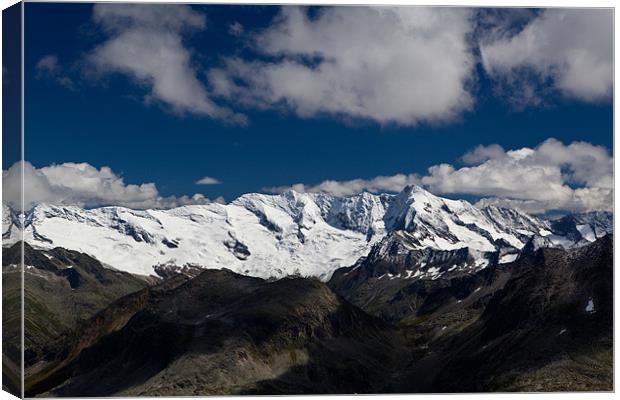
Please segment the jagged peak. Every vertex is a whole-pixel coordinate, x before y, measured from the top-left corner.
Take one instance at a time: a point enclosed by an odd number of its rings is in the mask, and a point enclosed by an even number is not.
[[[417,185],[407,185],[396,195],[399,196],[410,197],[417,194],[418,195],[429,195],[435,197],[437,197],[421,186]]]

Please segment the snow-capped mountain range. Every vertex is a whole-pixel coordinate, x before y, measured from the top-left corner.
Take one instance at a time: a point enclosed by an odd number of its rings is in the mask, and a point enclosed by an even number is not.
[[[296,274],[328,280],[336,269],[352,265],[371,251],[399,251],[391,243],[395,234],[407,238],[404,251],[428,249],[444,251],[466,248],[480,259],[474,264],[483,268],[490,253],[497,253],[500,263],[514,260],[518,252],[526,245],[571,247],[588,243],[613,231],[612,213],[593,213],[568,216],[561,220],[548,221],[513,210],[494,207],[478,208],[466,201],[444,199],[413,185],[394,195],[365,193],[345,198],[289,191],[279,195],[246,194],[226,205],[216,203],[181,207],[167,210],[138,211],[120,207],[107,207],[88,209],[71,206],[37,205],[25,214],[25,240],[33,246],[44,249],[60,247],[87,253],[110,267],[142,275],[155,275],[154,266],[170,265],[212,268],[227,268],[242,274],[267,278],[276,278]],[[19,240],[19,217],[7,206],[3,204],[3,244],[7,245]]]

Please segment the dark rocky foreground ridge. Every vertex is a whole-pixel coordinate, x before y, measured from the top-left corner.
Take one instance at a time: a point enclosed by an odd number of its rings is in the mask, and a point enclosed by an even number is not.
[[[325,284],[313,279],[292,278],[269,282],[236,274],[225,270],[207,270],[194,279],[186,280],[182,278],[130,295],[116,302],[59,344],[49,363],[34,372],[28,389],[29,395],[91,396],[124,395],[181,395],[237,393],[293,393],[368,392],[382,390],[382,379],[394,369],[398,350],[404,346],[402,335],[394,328],[377,318],[370,316],[333,293]]]
[[[173,274],[159,284],[135,289],[49,341],[43,353],[35,351],[27,363],[26,396],[187,395],[232,394],[374,393],[502,391],[613,390],[613,237],[609,235],[589,245],[570,250],[543,248],[524,254],[512,263],[500,264],[467,274],[455,271],[430,279],[389,279],[408,268],[406,258],[388,265],[362,260],[359,265],[339,270],[327,285],[314,279],[288,278],[270,282],[221,270],[206,270],[194,278]]]
[[[85,254],[60,248],[44,251],[33,249],[28,243],[23,244],[25,269],[24,280],[24,327],[24,360],[26,366],[37,361],[49,351],[49,344],[62,334],[73,329],[121,297],[146,287],[151,283],[149,279],[106,268],[97,260]],[[3,312],[3,366],[3,384],[14,393],[19,393],[19,377],[7,374],[20,368],[10,368],[21,359],[21,265],[21,243],[17,243],[10,247],[3,248],[2,256]]]

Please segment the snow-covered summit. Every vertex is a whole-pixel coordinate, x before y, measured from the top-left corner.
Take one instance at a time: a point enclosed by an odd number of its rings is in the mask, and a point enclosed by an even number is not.
[[[87,253],[109,266],[137,274],[152,275],[154,265],[200,265],[206,268],[227,268],[242,274],[263,277],[279,277],[296,274],[328,280],[335,269],[354,264],[359,258],[367,255],[372,247],[393,232],[406,232],[409,245],[419,249],[454,250],[466,247],[481,254],[503,248],[521,249],[533,236],[542,236],[554,240],[553,228],[549,222],[516,211],[491,207],[480,209],[465,201],[440,198],[419,187],[411,186],[396,195],[363,193],[355,196],[342,198],[321,194],[300,193],[289,191],[278,195],[246,194],[225,205],[215,203],[187,206],[166,210],[133,210],[122,207],[107,207],[88,209],[73,206],[37,205],[25,215],[25,238],[31,245],[43,248],[62,247]],[[19,239],[8,208],[3,206],[3,235],[5,245]],[[608,228],[600,221],[593,230],[598,234]],[[559,240],[577,242],[558,236]]]

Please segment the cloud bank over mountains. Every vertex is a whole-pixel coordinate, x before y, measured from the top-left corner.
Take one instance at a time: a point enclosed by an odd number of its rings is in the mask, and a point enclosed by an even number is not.
[[[48,203],[62,205],[75,205],[87,208],[112,205],[122,206],[135,209],[162,208],[171,208],[191,204],[204,204],[210,202],[203,194],[196,194],[192,196],[171,197],[162,197],[154,183],[132,184],[126,184],[121,176],[115,173],[108,167],[102,167],[98,169],[86,163],[66,163],[39,168],[35,168],[31,163],[25,162],[23,166],[24,187],[25,197],[24,201],[26,210],[38,203]],[[3,201],[19,210],[21,201],[19,197],[22,175],[21,161],[3,172]]]
[[[302,118],[329,116],[345,119],[359,119],[408,126],[424,123],[448,123],[475,109],[478,82],[482,75],[491,80],[496,96],[524,107],[537,105],[555,95],[583,102],[610,101],[613,75],[613,12],[609,9],[543,9],[536,13],[509,10],[494,16],[492,27],[487,27],[489,10],[469,8],[389,7],[326,7],[315,10],[306,7],[284,6],[266,28],[246,31],[237,20],[229,28],[229,34],[237,37],[245,51],[240,54],[210,54],[210,44],[189,46],[188,39],[197,31],[209,31],[206,15],[198,8],[185,5],[95,4],[92,21],[103,31],[105,38],[86,55],[85,64],[90,75],[123,74],[148,91],[145,103],[160,102],[178,113],[204,116],[234,124],[246,124],[245,110],[275,109],[290,112]],[[40,74],[65,85],[73,79],[62,74],[57,56],[49,54],[39,61]],[[524,20],[515,30],[514,19]]]
[[[584,142],[576,142],[566,145],[552,137],[534,148],[524,148],[506,151],[500,145],[479,146],[464,155],[461,159],[465,165],[460,167],[445,163],[431,166],[425,175],[407,174],[341,181],[328,180],[315,185],[299,183],[286,187],[264,188],[269,192],[279,193],[289,189],[314,193],[321,192],[341,196],[348,196],[364,191],[377,192],[398,192],[408,185],[420,185],[437,194],[473,195],[480,198],[479,205],[492,204],[514,208],[533,213],[541,213],[552,210],[584,211],[613,209],[613,158],[605,147],[597,146]]]
[[[580,211],[602,210],[611,211],[613,207],[613,158],[606,148],[583,142],[576,142],[566,145],[552,138],[535,147],[506,150],[497,145],[479,146],[461,157],[461,166],[445,163],[431,166],[425,174],[400,174],[342,181],[328,180],[315,184],[298,183],[288,186],[262,188],[265,193],[281,193],[290,189],[303,193],[326,193],[341,197],[351,196],[366,191],[376,193],[395,193],[410,185],[420,185],[438,195],[470,195],[479,199],[478,205],[482,206],[491,204],[519,209],[531,213],[542,213],[555,210]],[[86,163],[66,163],[36,168],[26,161],[24,165],[26,208],[40,202],[87,207],[118,205],[136,209],[169,208],[191,204],[204,204],[211,201],[201,194],[177,197],[162,197],[154,183],[128,184],[108,167],[96,168]],[[19,205],[20,169],[20,163],[16,163],[7,171],[3,171],[4,200],[15,207]],[[197,184],[209,185],[222,183],[206,175]],[[212,201],[223,202],[221,197]]]

